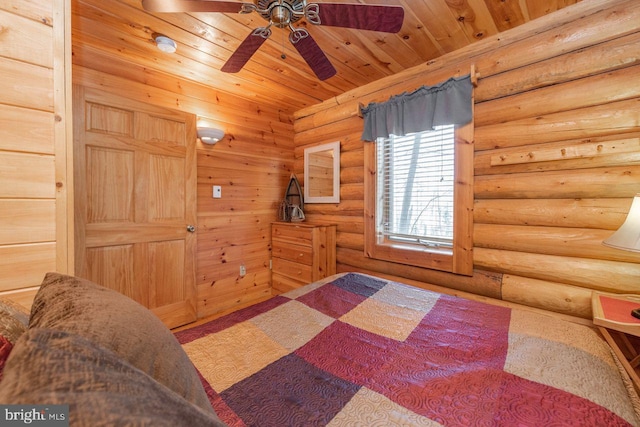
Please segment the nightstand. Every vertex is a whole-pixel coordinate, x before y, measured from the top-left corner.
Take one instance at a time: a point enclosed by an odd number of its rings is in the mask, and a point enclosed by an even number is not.
[[[631,310],[640,307],[640,295],[627,295],[592,292],[593,323],[598,326],[600,331],[613,350],[630,377],[636,389],[640,394],[640,320],[631,315]]]

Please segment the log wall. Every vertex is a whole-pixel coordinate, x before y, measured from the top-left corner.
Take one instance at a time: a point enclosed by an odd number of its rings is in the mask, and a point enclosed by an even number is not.
[[[65,82],[68,78],[70,57],[65,42],[65,35],[68,30],[69,9],[63,0],[44,0],[40,1],[8,0],[0,4],[0,30],[2,42],[0,46],[0,74],[3,78],[0,93],[0,296],[11,298],[28,307],[46,272],[56,270],[66,274],[72,267],[73,258],[68,255],[71,232],[68,218],[72,213],[70,188],[72,170],[68,166],[68,137],[71,127],[68,123],[70,102]]]
[[[305,204],[308,220],[337,224],[337,271],[362,271],[406,279],[426,287],[436,285],[586,318],[591,317],[590,296],[592,290],[640,294],[640,255],[608,248],[600,243],[622,224],[634,196],[640,189],[640,5],[637,1],[599,0],[577,4],[451,54],[295,113],[295,172],[302,177],[304,148],[337,140],[341,142],[341,201],[338,205]],[[450,76],[468,73],[472,65],[480,75],[475,93],[474,263],[475,273],[471,278],[369,259],[363,253],[363,143],[360,139],[362,119],[357,116],[358,103],[382,102],[392,95],[442,81]]]

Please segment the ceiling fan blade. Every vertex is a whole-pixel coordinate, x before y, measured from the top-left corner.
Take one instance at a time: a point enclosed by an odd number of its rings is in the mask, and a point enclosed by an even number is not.
[[[243,67],[271,34],[271,29],[262,27],[254,30],[240,45],[227,61],[221,69],[221,71],[229,73],[235,73],[240,71]]]
[[[198,0],[142,0],[142,6],[146,11],[155,12],[166,12],[170,13],[189,12],[208,12],[239,13],[243,7],[243,3],[228,1]]]
[[[315,41],[305,29],[298,28],[289,35],[289,39],[294,46],[316,75],[321,80],[325,80],[335,75],[337,72],[325,54]]]
[[[360,4],[330,3],[309,3],[305,9],[307,20],[313,24],[386,32],[393,33],[399,32],[403,24],[404,10],[401,6],[370,5]]]

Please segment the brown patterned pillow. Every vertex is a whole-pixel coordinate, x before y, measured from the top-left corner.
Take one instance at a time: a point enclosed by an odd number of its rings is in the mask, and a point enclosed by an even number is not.
[[[8,299],[0,299],[0,379],[1,379],[5,363],[16,341],[27,329],[29,313],[26,308]]]
[[[56,330],[38,328],[31,329],[20,338],[7,362],[5,374],[0,391],[0,402],[11,404],[29,404],[40,403],[69,405],[69,425],[90,427],[107,426],[202,426],[221,427],[225,425],[213,414],[188,401],[127,362],[118,355],[78,335]]]
[[[78,335],[121,356],[128,363],[147,374],[179,395],[211,414],[215,414],[202,385],[201,381],[194,366],[170,330],[150,311],[128,297],[84,279],[55,273],[47,273],[33,303],[29,328],[43,328],[59,330]]]

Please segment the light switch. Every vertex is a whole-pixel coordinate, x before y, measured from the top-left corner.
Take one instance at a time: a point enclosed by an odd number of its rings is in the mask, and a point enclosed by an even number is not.
[[[212,197],[215,198],[221,198],[221,186],[217,185],[214,185],[212,191]]]

